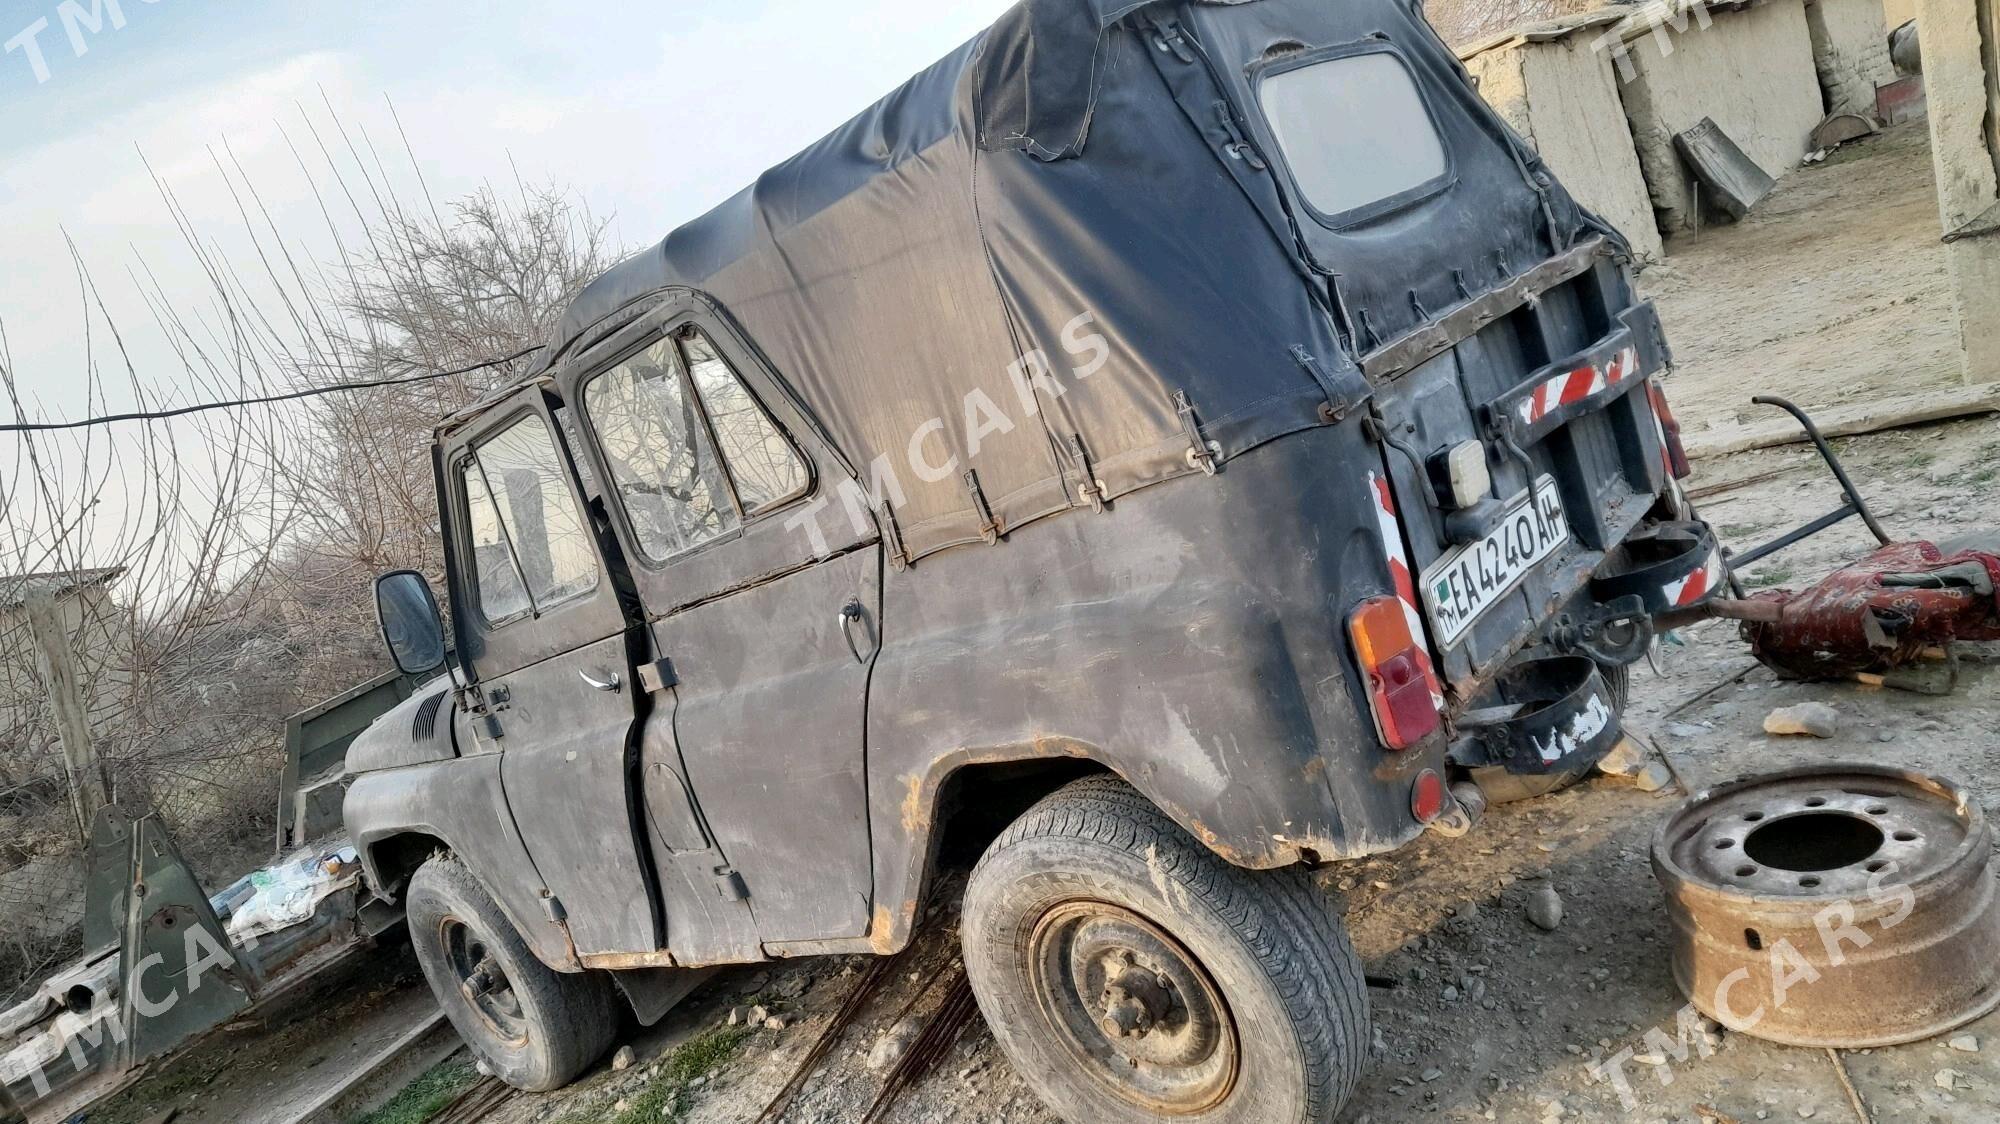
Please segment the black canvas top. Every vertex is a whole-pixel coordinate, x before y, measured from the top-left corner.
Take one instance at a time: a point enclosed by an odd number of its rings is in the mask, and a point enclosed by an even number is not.
[[[1320,406],[1362,356],[1598,231],[1490,110],[1409,0],[1251,0],[1148,3],[1143,0],[1025,0],[990,29],[730,200],[597,279],[567,313],[556,343],[570,355],[673,288],[699,289],[726,309],[866,478],[879,457],[893,465],[905,496],[893,516],[909,557],[985,539],[982,503],[1002,530],[1207,467],[1200,452],[1215,448],[1222,462],[1276,436],[1321,423]],[[1395,51],[1412,73],[1452,160],[1443,189],[1338,229],[1307,212],[1278,152],[1256,101],[1257,81],[1273,61],[1315,51]],[[925,463],[958,465],[938,480],[911,471],[911,440],[923,434]]]

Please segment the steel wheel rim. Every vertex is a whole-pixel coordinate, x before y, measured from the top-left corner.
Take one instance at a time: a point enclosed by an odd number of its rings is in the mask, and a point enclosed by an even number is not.
[[[1213,1108],[1232,1093],[1240,1073],[1240,1048],[1232,1013],[1208,971],[1185,947],[1157,926],[1130,910],[1099,901],[1075,901],[1052,907],[1036,923],[1029,940],[1027,965],[1037,1006],[1052,1035],[1077,1066],[1125,1102],[1170,1117],[1192,1115]]]
[[[482,1025],[502,1043],[519,1046],[526,1043],[529,1035],[527,1018],[519,996],[501,964],[481,936],[458,918],[448,916],[439,922],[439,939],[453,983],[462,999]]]

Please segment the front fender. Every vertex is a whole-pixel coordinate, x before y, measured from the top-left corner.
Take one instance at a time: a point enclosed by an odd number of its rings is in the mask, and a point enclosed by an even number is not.
[[[500,755],[492,754],[364,774],[352,781],[344,805],[345,822],[372,886],[386,896],[394,889],[383,875],[382,856],[397,838],[416,836],[439,839],[479,878],[536,957],[556,971],[582,970],[565,926],[549,917],[543,905],[547,890],[519,834],[501,784]]]

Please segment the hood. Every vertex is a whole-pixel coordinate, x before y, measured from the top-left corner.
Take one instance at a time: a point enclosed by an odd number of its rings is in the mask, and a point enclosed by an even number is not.
[[[453,759],[457,756],[453,729],[456,705],[450,683],[438,683],[426,687],[380,717],[355,739],[348,751],[346,769],[350,776]]]

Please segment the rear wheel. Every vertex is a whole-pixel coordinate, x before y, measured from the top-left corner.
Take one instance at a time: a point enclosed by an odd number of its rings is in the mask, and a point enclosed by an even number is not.
[[[1371,1034],[1362,971],[1339,922],[1301,870],[1248,873],[1217,859],[1122,781],[1096,778],[1071,785],[1033,807],[992,845],[971,876],[962,931],[966,966],[988,1023],[1016,1068],[1051,1108],[1076,1124],[1142,1124],[1168,1118],[1215,1124],[1331,1124],[1358,1082]]]
[[[507,1084],[531,1092],[548,1092],[568,1084],[605,1053],[617,1034],[618,1013],[609,981],[596,973],[566,974],[554,971],[536,959],[479,881],[459,862],[442,855],[426,862],[412,878],[407,901],[408,927],[417,958],[448,1019],[478,1059]]]

